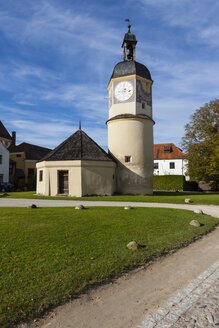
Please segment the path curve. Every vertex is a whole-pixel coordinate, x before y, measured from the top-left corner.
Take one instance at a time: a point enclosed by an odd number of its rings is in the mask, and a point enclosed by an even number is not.
[[[194,211],[200,209],[206,214],[219,218],[219,206],[213,205],[202,205],[182,204],[160,203],[135,202],[123,202],[101,201],[90,201],[68,200],[54,200],[32,199],[24,199],[0,198],[0,207],[27,207],[31,205],[31,204],[35,204],[39,207],[72,207],[82,205],[89,207],[93,206],[116,207],[122,207],[126,206],[137,207],[144,207],[169,208],[182,209]]]

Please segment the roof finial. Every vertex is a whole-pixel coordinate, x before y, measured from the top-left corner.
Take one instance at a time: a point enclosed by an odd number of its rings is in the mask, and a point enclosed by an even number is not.
[[[81,120],[79,120],[79,130],[81,130]]]
[[[125,19],[125,22],[129,23],[128,24],[128,33],[131,33],[131,29],[130,31],[131,27],[131,23],[129,18]]]

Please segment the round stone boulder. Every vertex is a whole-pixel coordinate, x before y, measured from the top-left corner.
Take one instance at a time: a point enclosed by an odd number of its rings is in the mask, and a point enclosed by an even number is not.
[[[83,205],[79,205],[75,207],[76,210],[80,210],[84,209],[84,206]]]
[[[124,210],[129,210],[133,208],[130,206],[126,206],[125,205]]]
[[[132,241],[127,244],[127,248],[130,250],[137,250],[139,248],[139,244],[135,241]]]
[[[200,209],[196,209],[194,212],[194,213],[199,214],[204,214],[202,210]]]
[[[197,220],[193,220],[190,222],[190,226],[191,225],[195,227],[200,227],[201,225],[199,221]]]
[[[36,209],[37,207],[37,205],[35,204],[31,204],[33,205],[29,206],[29,208]]]

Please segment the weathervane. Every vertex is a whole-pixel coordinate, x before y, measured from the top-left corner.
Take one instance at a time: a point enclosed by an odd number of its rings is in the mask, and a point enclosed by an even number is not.
[[[131,24],[130,20],[131,19],[127,18],[126,17],[125,22],[129,23],[128,24],[128,32],[130,32]]]

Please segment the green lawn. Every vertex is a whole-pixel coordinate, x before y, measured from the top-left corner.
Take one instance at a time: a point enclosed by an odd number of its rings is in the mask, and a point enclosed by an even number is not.
[[[52,197],[38,196],[33,192],[14,192],[0,195],[0,197],[15,198],[19,198],[42,199],[62,199],[71,200],[104,201],[121,201],[144,202],[149,202],[170,203],[181,204],[185,203],[185,198],[191,198],[194,204],[218,205],[219,205],[219,193],[206,193],[196,192],[192,193],[186,192],[155,192],[154,195],[148,196],[119,195],[111,196],[90,196],[78,198],[76,197]]]
[[[199,235],[211,230],[218,224],[219,220],[206,215],[199,215],[189,211],[153,208],[138,208],[127,210],[120,208],[88,208],[84,210],[76,210],[72,208],[1,208],[0,217],[0,233],[1,237],[0,250],[1,254],[0,273],[0,328],[8,328],[20,321],[30,319],[39,315],[51,307],[64,302],[85,290],[90,286],[106,281],[108,278],[115,277],[136,266],[164,253],[168,250],[189,242]],[[125,247],[130,240],[135,240],[144,246],[136,251],[130,251]],[[199,228],[191,227],[188,222],[193,219],[199,219],[203,225]]]

